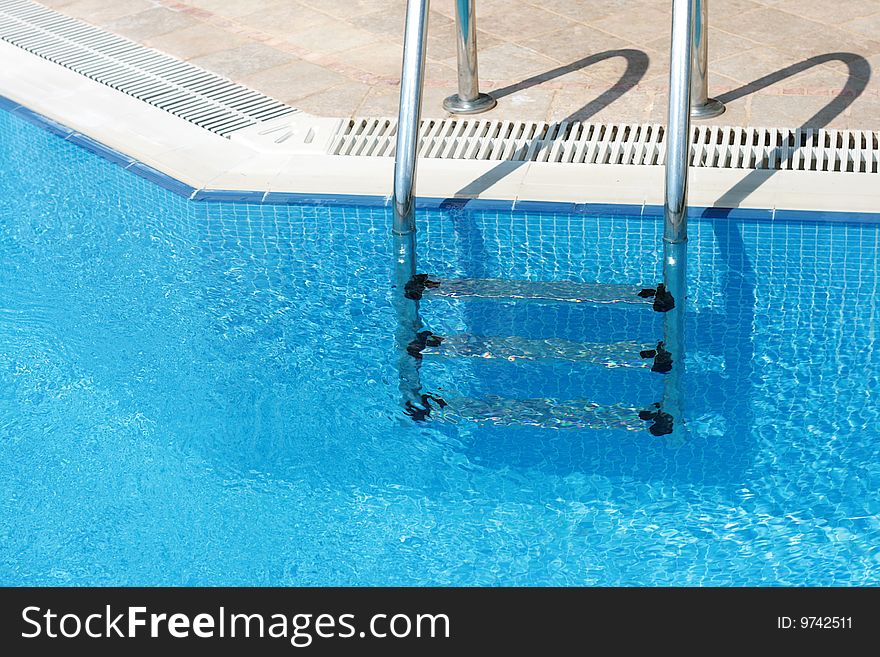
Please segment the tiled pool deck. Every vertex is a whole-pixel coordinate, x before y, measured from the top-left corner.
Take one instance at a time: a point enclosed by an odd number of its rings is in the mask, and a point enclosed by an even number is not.
[[[319,116],[396,115],[405,0],[42,0],[42,4],[199,65]],[[497,108],[481,116],[489,118],[555,121],[570,119],[610,122],[664,122],[671,0],[476,0],[481,87],[499,97]],[[710,94],[727,102],[728,111],[711,122],[736,126],[877,129],[880,124],[880,84],[873,72],[880,67],[880,0],[710,0]],[[423,116],[445,117],[440,101],[457,87],[452,0],[433,0]]]

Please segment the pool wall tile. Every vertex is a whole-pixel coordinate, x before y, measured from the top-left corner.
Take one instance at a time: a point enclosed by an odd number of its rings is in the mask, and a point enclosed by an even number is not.
[[[115,149],[110,148],[91,138],[78,132],[73,132],[67,138],[68,141],[86,149],[107,160],[126,168],[132,165],[136,160],[123,154]]]
[[[371,207],[383,207],[389,204],[389,200],[385,197],[376,195],[353,195],[311,194],[296,192],[270,192],[264,194],[262,202],[270,204],[295,204],[328,205],[362,206]]]
[[[578,214],[593,214],[603,216],[641,216],[645,206],[633,204],[618,204],[596,203],[580,203],[578,206]]]
[[[266,195],[264,191],[229,190],[199,189],[194,192],[190,198],[194,201],[236,202],[257,203],[261,203]]]
[[[542,213],[560,213],[573,214],[577,212],[577,204],[573,202],[554,202],[540,201],[518,200],[513,203],[512,209],[516,211]]]
[[[195,191],[194,188],[145,164],[138,162],[134,162],[125,169],[135,174],[158,185],[163,188],[186,198],[191,198]]]
[[[69,128],[29,109],[25,107],[16,105],[12,113],[28,122],[66,139],[70,135],[75,132]]]
[[[876,223],[880,223],[880,212],[872,213],[861,213],[821,211],[811,211],[779,209],[774,212],[774,219],[781,221],[794,222],[813,222],[817,221],[828,222],[863,224],[868,223],[872,224]]]
[[[16,102],[3,96],[0,96],[0,110],[12,111],[21,106]]]

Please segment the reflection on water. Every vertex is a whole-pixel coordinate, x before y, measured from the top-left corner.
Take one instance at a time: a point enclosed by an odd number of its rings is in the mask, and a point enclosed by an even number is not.
[[[662,399],[664,377],[640,354],[663,339],[663,315],[637,305],[426,296],[419,306],[421,329],[448,339],[420,352],[419,390],[449,404],[419,423],[402,413],[388,215],[381,209],[188,203],[43,132],[0,113],[0,255],[0,582],[7,584],[878,584],[878,405],[880,358],[873,345],[877,322],[879,232],[876,225],[698,220],[691,223],[684,399],[688,440],[674,450],[637,415]],[[472,212],[453,209],[419,214],[419,269],[442,279],[546,280],[636,286],[660,281],[660,225],[656,219]]]

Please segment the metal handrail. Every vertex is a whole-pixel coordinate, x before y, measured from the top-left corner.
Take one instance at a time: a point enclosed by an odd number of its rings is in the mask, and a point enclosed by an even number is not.
[[[408,0],[405,29],[396,151],[394,167],[393,208],[394,288],[393,297],[398,323],[395,339],[399,354],[399,387],[404,407],[410,410],[420,407],[421,386],[418,361],[406,351],[422,327],[417,300],[406,294],[408,284],[416,273],[415,183],[426,47],[426,39],[430,0]]]
[[[685,353],[684,334],[684,321],[687,292],[687,210],[688,170],[690,159],[690,128],[693,60],[693,34],[697,0],[673,0],[668,109],[666,144],[663,249],[663,282],[674,301],[674,307],[664,315],[664,342],[673,362],[673,368],[665,375],[662,408],[674,421],[673,443],[683,439],[683,382]]]
[[[666,179],[667,187],[666,209],[668,229],[665,233],[665,240],[678,241],[682,231],[686,240],[686,223],[683,219],[686,209],[687,171],[679,166],[669,166],[670,162],[680,162],[682,153],[688,148],[689,119],[712,116],[724,111],[724,106],[716,100],[708,98],[707,53],[708,0],[690,0],[687,4],[687,16],[682,16],[682,2],[673,2],[673,39],[671,47],[671,65]],[[394,235],[405,235],[414,232],[414,192],[429,10],[431,0],[409,0],[407,5],[394,178]],[[488,95],[479,92],[476,43],[475,0],[456,0],[456,22],[459,92],[443,101],[449,111],[468,113],[488,110],[497,102]],[[680,30],[685,30],[686,37],[676,36]],[[685,134],[683,142],[678,129],[683,129]]]
[[[458,77],[458,93],[447,97],[443,103],[443,108],[452,113],[461,114],[473,114],[487,111],[495,107],[497,102],[492,96],[479,92],[476,33],[475,0],[456,0],[456,30]]]
[[[665,172],[664,243],[679,243],[687,240],[687,194],[690,139],[690,119],[692,52],[692,42],[691,38],[696,0],[673,0],[672,17],[672,28],[666,144],[667,150]]]
[[[458,92],[444,99],[443,106],[447,111],[457,114],[472,114],[484,112],[494,108],[498,103],[491,95],[480,92],[479,85],[476,32],[475,0],[455,0]],[[723,103],[708,96],[708,0],[696,0],[696,18],[692,32],[693,44],[693,63],[691,116],[695,119],[709,119],[723,114],[726,108]]]
[[[695,18],[698,14],[704,31],[705,25],[705,0],[673,0],[668,118],[667,122],[663,244],[664,248],[663,271],[664,284],[675,304],[664,316],[664,343],[675,365],[665,378],[662,410],[674,421],[673,440],[683,436],[683,430],[684,316],[686,298],[687,226],[687,199],[692,88],[695,50],[705,51],[705,34],[698,38],[695,32]],[[419,408],[422,395],[417,361],[407,353],[407,347],[416,339],[422,324],[419,316],[418,297],[408,296],[406,290],[416,273],[415,204],[414,193],[430,0],[408,0],[406,18],[393,192],[393,230],[395,257],[395,305],[399,321],[396,341],[401,354],[400,371],[400,389],[407,409]],[[468,49],[474,45],[469,33],[473,30],[473,1],[457,4],[459,9],[467,9],[467,24],[458,34]],[[466,83],[476,87],[476,56],[463,62],[474,67],[473,76],[464,78]]]
[[[725,110],[724,104],[716,99],[708,97],[708,0],[696,0],[696,18],[693,28],[693,61],[691,93],[691,117],[697,119],[707,119],[721,115]]]
[[[422,99],[428,20],[430,0],[409,0],[407,6],[403,54],[393,190],[394,220],[393,230],[395,235],[406,235],[415,232],[414,213],[414,192]]]

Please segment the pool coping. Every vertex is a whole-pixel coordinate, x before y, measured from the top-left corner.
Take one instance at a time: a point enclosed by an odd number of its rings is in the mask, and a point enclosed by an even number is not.
[[[0,74],[0,107],[190,201],[390,207],[393,159],[332,155],[298,144],[277,150],[255,147],[253,143],[220,137],[167,112],[2,41],[0,55],[10,63]],[[420,160],[417,209],[459,209],[662,217],[663,166],[449,160],[426,158]],[[768,220],[880,223],[880,179],[877,174],[810,171],[691,169],[690,215],[695,217]],[[495,179],[477,194],[462,194],[473,181],[490,176]]]

